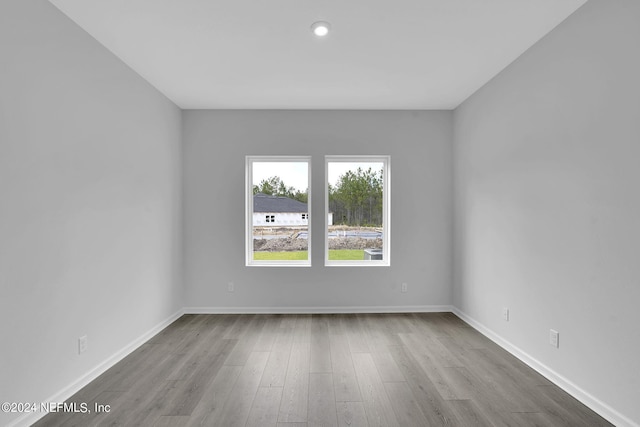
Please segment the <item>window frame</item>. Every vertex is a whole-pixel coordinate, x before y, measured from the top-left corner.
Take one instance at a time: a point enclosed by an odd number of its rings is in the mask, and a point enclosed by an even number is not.
[[[391,264],[390,250],[391,222],[391,196],[390,192],[391,186],[391,155],[325,155],[324,205],[324,238],[325,244],[324,265],[330,267],[389,267]],[[328,189],[329,181],[329,163],[336,162],[361,162],[366,163],[379,162],[383,163],[383,203],[382,212],[383,220],[382,224],[383,234],[382,238],[383,252],[382,260],[329,260],[329,238],[328,234],[329,220],[329,193]]]
[[[306,260],[254,260],[253,257],[253,188],[253,164],[257,162],[298,162],[307,164],[307,213],[310,214],[312,198],[311,193],[311,168],[312,164],[311,160],[311,156],[283,156],[261,155],[250,155],[245,157],[245,262],[245,266],[250,267],[260,266],[273,267],[311,267],[312,253],[312,244],[311,225],[308,221],[307,228],[307,252],[308,256]],[[275,218],[275,214],[270,213]]]

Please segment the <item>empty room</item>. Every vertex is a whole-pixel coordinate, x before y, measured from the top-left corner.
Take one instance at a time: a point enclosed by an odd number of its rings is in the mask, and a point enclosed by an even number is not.
[[[5,426],[514,426],[640,426],[640,3],[636,0],[400,0],[396,1],[66,0],[0,0],[0,425]]]

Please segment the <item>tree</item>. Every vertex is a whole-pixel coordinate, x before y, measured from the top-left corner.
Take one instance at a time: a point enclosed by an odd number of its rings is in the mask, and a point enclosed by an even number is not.
[[[335,186],[329,185],[329,208],[334,214],[334,222],[353,226],[369,225],[380,226],[382,222],[382,207],[383,169],[376,173],[370,168],[364,171],[359,167],[355,172],[351,170],[340,176]]]
[[[303,192],[285,184],[279,176],[273,176],[264,180],[263,180],[257,185],[253,185],[253,195],[260,193],[268,195],[287,197],[306,203],[308,202],[308,190]]]

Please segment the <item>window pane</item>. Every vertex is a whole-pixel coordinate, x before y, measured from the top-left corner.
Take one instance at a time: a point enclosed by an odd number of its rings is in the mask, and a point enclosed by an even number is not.
[[[251,201],[248,205],[251,216],[247,255],[247,265],[280,265],[299,264],[308,265],[310,260],[308,248],[309,238],[308,208],[309,184],[309,164],[308,160],[292,159],[275,159],[267,157],[250,157],[247,163],[250,184],[247,189],[250,193]]]
[[[388,160],[384,158],[327,157],[327,231],[327,264],[334,265],[352,264],[361,265],[388,265],[388,243],[386,214],[388,205],[385,182],[388,176]]]

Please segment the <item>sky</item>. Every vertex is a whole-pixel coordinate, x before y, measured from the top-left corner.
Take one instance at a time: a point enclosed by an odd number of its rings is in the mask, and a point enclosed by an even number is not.
[[[254,162],[252,176],[253,185],[257,185],[262,181],[274,176],[280,177],[287,187],[292,187],[304,193],[308,187],[308,164],[305,162]]]
[[[287,187],[292,187],[303,192],[308,188],[308,171],[306,162],[253,162],[253,185],[258,185],[261,181],[274,176],[279,176]],[[374,171],[379,171],[382,167],[382,162],[330,162],[328,172],[330,185],[335,185],[341,175],[350,170],[356,171],[360,166],[364,171],[371,167]]]

